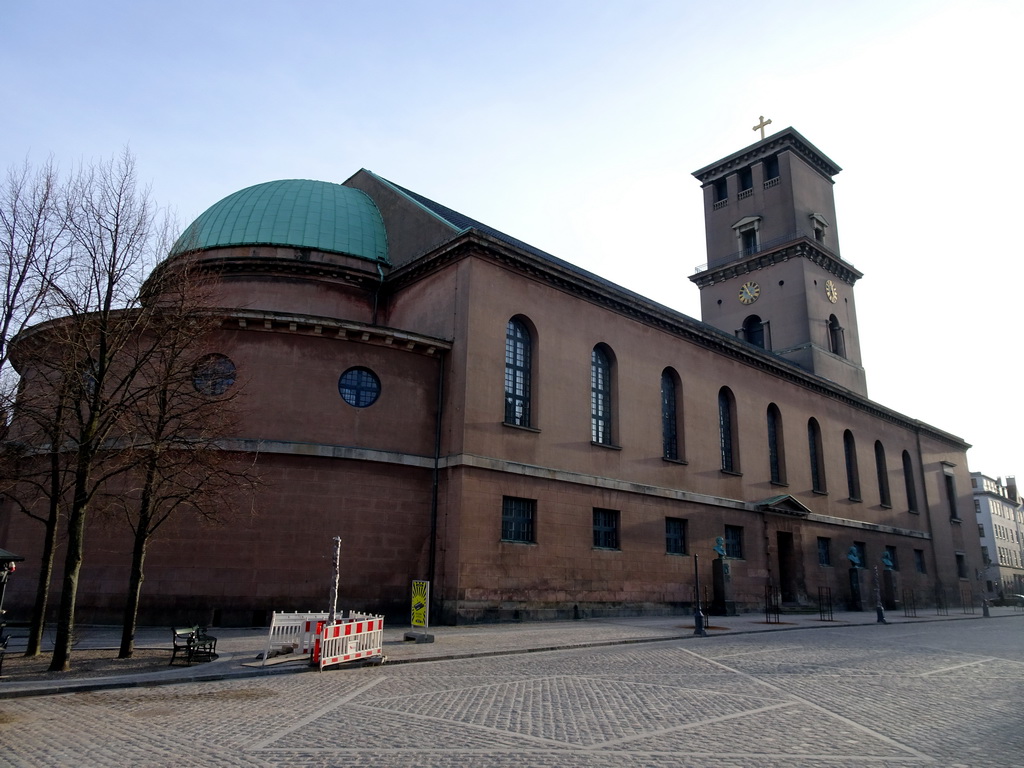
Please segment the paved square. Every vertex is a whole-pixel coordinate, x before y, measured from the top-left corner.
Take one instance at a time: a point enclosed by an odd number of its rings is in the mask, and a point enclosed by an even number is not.
[[[1024,766],[1024,621],[1008,619],[819,628],[346,670],[0,701],[0,763],[15,766],[368,766],[787,766]]]

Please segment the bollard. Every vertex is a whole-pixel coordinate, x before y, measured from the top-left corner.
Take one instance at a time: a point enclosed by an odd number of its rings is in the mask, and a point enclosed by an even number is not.
[[[705,618],[698,605],[694,614],[694,625],[695,623],[694,635],[699,636],[706,637],[707,633],[705,629]]]
[[[983,618],[991,618],[990,611],[990,604],[988,599],[983,599]]]
[[[876,603],[876,609],[877,623],[887,624],[888,622],[885,618],[883,605],[880,603]]]

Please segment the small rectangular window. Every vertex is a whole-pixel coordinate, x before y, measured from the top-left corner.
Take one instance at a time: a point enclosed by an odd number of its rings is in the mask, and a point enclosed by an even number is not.
[[[725,548],[727,557],[741,559],[743,558],[743,528],[739,526],[734,526],[726,525],[724,530]]]
[[[739,180],[740,192],[753,189],[752,171],[750,166],[739,171]]]
[[[619,511],[615,510],[593,508],[593,547],[603,549],[619,549]]]
[[[525,543],[535,543],[535,532],[536,500],[504,496],[502,506],[502,540],[507,541]]]
[[[778,178],[780,174],[779,167],[779,160],[777,155],[773,155],[764,159],[764,172],[766,181]]]
[[[686,545],[687,521],[684,519],[668,517],[665,520],[666,542],[666,553],[673,554],[683,555],[687,553]]]
[[[925,562],[924,550],[919,549],[915,549],[914,552],[915,569],[917,573],[923,574],[927,573]]]
[[[965,555],[962,553],[955,553],[958,576],[961,579],[967,579],[968,577],[966,561]]]
[[[817,541],[818,551],[818,561],[820,566],[831,566],[831,542],[830,538],[824,537],[818,537]]]
[[[758,250],[757,231],[752,228],[741,231],[741,242],[744,255],[755,254]]]

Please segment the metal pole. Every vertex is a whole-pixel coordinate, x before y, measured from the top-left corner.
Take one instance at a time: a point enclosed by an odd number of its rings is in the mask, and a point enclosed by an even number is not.
[[[333,624],[336,620],[338,588],[340,577],[340,562],[341,538],[337,536],[332,539],[335,543],[334,548],[334,565],[332,586],[330,596],[330,600],[328,624]]]
[[[705,629],[704,616],[701,610],[699,571],[698,565],[699,555],[694,554],[695,580],[695,604],[694,621],[695,625],[694,636],[708,636]]]
[[[880,582],[877,565],[873,566],[874,578],[875,595],[876,609],[876,623],[888,624],[888,623],[885,617],[884,608],[881,597]]]

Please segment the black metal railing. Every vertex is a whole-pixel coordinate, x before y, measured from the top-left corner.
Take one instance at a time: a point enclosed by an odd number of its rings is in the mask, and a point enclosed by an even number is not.
[[[960,600],[962,612],[965,614],[975,614],[975,603],[973,591],[970,587],[960,587]]]
[[[833,621],[834,619],[831,587],[818,587],[818,597],[819,619],[822,621]]]
[[[944,616],[948,616],[948,603],[946,593],[943,587],[937,585],[935,589],[935,597],[936,615]]]
[[[916,605],[916,597],[913,590],[902,590],[902,599],[904,615],[907,618],[917,618]]]
[[[767,624],[781,624],[780,613],[781,615],[780,597],[778,589],[771,585],[766,585],[764,589],[764,606],[765,620]]]

